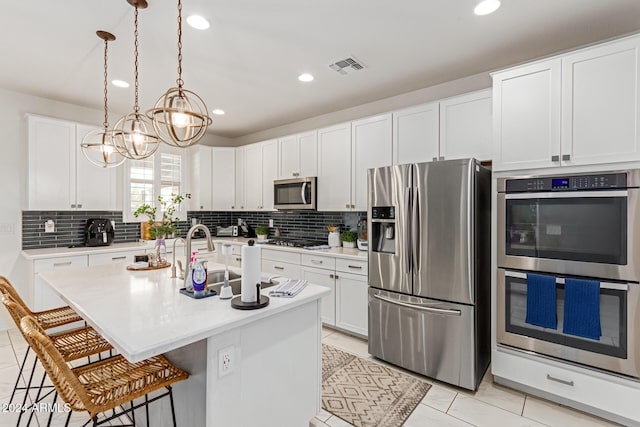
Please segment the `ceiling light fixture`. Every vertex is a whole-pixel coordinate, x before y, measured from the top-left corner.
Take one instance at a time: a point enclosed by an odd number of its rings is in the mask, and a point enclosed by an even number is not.
[[[481,0],[475,7],[473,12],[477,15],[482,16],[490,14],[496,11],[501,5],[500,0]]]
[[[308,73],[303,73],[298,76],[298,80],[302,82],[310,82],[314,80],[314,76]]]
[[[103,74],[104,78],[104,116],[103,129],[91,130],[83,139],[81,146],[82,151],[85,157],[94,165],[105,168],[116,167],[120,165],[125,161],[125,157],[120,154],[116,148],[113,137],[113,131],[109,130],[108,113],[108,90],[107,70],[108,52],[108,42],[117,39],[114,35],[105,31],[96,31],[97,36],[104,41],[104,70]]]
[[[159,145],[159,138],[153,132],[153,127],[148,118],[140,112],[138,101],[139,97],[138,60],[138,9],[145,9],[148,5],[146,0],[127,0],[127,2],[135,8],[134,21],[134,68],[135,72],[134,77],[135,99],[133,112],[121,117],[114,127],[114,139],[117,150],[124,156],[130,159],[137,160],[143,159],[153,155]]]
[[[216,115],[224,115],[225,113],[225,111],[221,109],[216,109],[212,110],[212,113]]]
[[[200,30],[204,30],[209,29],[210,25],[209,21],[205,18],[199,15],[192,15],[188,17],[187,18],[187,22],[192,28]]]
[[[115,86],[122,88],[127,88],[131,85],[127,82],[122,80],[115,79],[110,82]]]
[[[196,93],[183,88],[184,82],[182,78],[182,1],[178,0],[178,69],[177,87],[173,87],[167,90],[160,98],[153,109],[146,112],[147,116],[152,120],[155,131],[163,142],[176,147],[185,148],[195,144],[204,136],[207,128],[211,125],[212,121],[205,103]]]

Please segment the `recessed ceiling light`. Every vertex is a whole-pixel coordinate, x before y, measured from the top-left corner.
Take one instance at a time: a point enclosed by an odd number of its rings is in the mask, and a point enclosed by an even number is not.
[[[127,88],[131,85],[130,84],[122,80],[112,80],[111,84],[112,83],[115,86],[123,88]]]
[[[192,27],[196,29],[203,30],[207,29],[211,26],[210,25],[209,21],[203,17],[199,15],[190,15],[187,19],[187,23]]]
[[[212,113],[216,115],[224,115],[225,113],[225,111],[221,109],[216,109],[212,110]]]
[[[474,14],[481,16],[490,14],[494,12],[499,8],[501,4],[500,0],[483,0],[478,3],[474,9]]]
[[[308,73],[304,73],[298,76],[298,80],[302,82],[310,82],[314,80],[314,76]]]

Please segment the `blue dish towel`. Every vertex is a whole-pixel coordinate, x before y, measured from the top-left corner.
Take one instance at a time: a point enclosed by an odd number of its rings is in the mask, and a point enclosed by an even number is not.
[[[556,297],[556,278],[552,276],[527,273],[527,302],[526,323],[541,327],[555,329],[557,328]]]
[[[600,340],[601,334],[600,311],[600,282],[595,280],[570,279],[566,278],[565,285],[564,320],[563,333],[596,340]]]

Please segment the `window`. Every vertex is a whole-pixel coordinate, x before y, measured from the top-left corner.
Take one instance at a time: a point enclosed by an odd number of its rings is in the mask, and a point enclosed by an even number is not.
[[[185,150],[161,146],[153,156],[142,160],[127,160],[126,164],[125,189],[125,211],[123,215],[125,222],[138,222],[142,219],[133,217],[133,213],[141,204],[157,204],[157,196],[160,195],[164,198],[170,198],[172,194],[186,193],[185,177],[186,167],[186,157]],[[180,219],[186,220],[187,206],[184,202],[176,213]]]

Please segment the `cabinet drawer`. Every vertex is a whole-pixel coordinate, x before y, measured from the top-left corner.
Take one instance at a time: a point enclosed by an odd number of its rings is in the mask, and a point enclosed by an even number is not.
[[[368,262],[365,260],[358,260],[348,259],[336,258],[336,265],[335,267],[336,271],[347,272],[355,274],[368,275]]]
[[[87,266],[87,255],[82,255],[76,256],[54,258],[37,260],[34,261],[34,273],[37,274],[41,272],[61,268],[67,268],[74,267],[74,268]]]
[[[301,265],[324,269],[335,270],[335,257],[326,256],[313,254],[301,254]]]
[[[262,259],[262,271],[265,273],[274,274],[288,278],[295,279],[299,279],[301,274],[300,264],[294,264],[277,261]]]
[[[301,255],[298,253],[285,251],[266,249],[262,249],[262,259],[277,261],[288,263],[296,264],[300,265],[300,259]]]
[[[134,251],[120,252],[116,252],[97,254],[92,254],[88,256],[88,265],[91,266],[108,264],[113,263],[125,262],[130,263],[134,262],[134,255],[143,253],[139,249]]]

